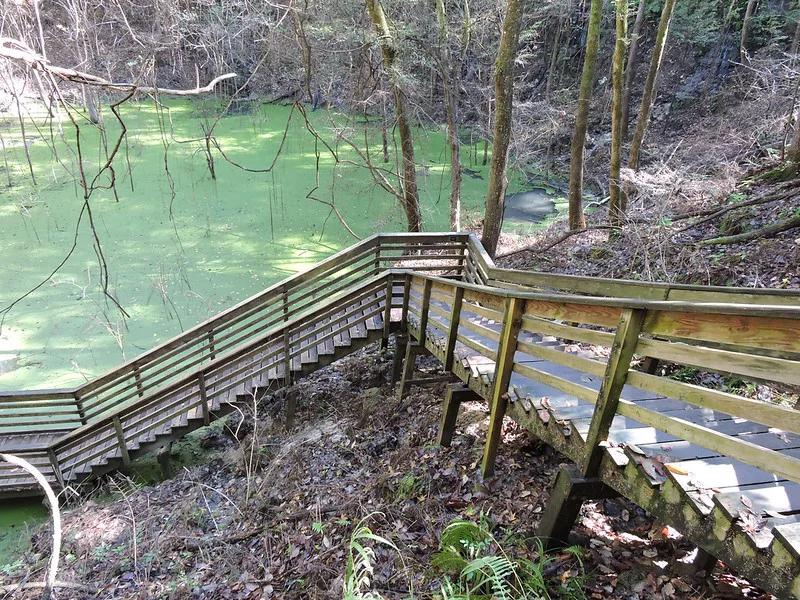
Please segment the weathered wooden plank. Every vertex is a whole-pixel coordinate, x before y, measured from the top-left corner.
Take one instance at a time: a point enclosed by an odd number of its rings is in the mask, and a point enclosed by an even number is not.
[[[484,477],[492,476],[501,436],[502,425],[507,403],[509,383],[514,364],[514,356],[516,352],[517,338],[522,322],[521,318],[524,305],[524,301],[516,298],[509,298],[506,302],[505,313],[500,337],[501,341],[495,360],[495,367],[490,402],[491,414],[482,463],[482,473]]]
[[[800,386],[800,362],[730,351],[656,340],[640,339],[636,353],[656,358],[696,367],[748,377]]]
[[[537,344],[519,341],[517,347],[518,352],[544,360],[563,365],[598,376],[603,376],[606,368],[606,364],[600,361],[581,357],[570,353],[541,346]],[[517,363],[524,359],[517,357]]]
[[[800,352],[800,321],[787,318],[776,318],[757,315],[700,313],[663,310],[649,312],[643,330],[655,336],[664,336],[714,342],[752,348],[761,348],[796,354]]]
[[[565,392],[579,399],[593,403],[597,400],[597,391],[569,380],[530,366],[529,364],[515,363],[513,371],[529,379],[540,382],[548,386]]]
[[[503,314],[501,310],[497,310],[478,305],[473,302],[464,302],[464,312],[480,317],[498,322],[502,322]]]
[[[629,371],[628,384],[691,404],[716,410],[739,417],[747,418],[753,421],[794,433],[800,434],[800,412],[788,408],[750,399],[735,395],[635,371]]]
[[[608,327],[616,327],[621,315],[622,308],[615,306],[607,306],[596,304],[580,304],[568,301],[556,301],[541,299],[528,299],[525,305],[524,314],[540,318],[562,320],[584,324]]]
[[[681,439],[689,441],[729,457],[744,461],[752,465],[794,481],[800,481],[800,461],[784,453],[780,453],[764,448],[740,438],[736,438],[712,429],[677,418],[647,410],[631,402],[620,401],[618,409],[619,414],[672,434]]]

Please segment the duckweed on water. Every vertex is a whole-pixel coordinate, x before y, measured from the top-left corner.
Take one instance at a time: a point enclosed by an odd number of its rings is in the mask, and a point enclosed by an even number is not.
[[[109,266],[109,289],[131,317],[125,319],[100,290],[100,270],[86,214],[78,226],[82,203],[74,130],[65,122],[63,137],[41,118],[28,125],[26,140],[33,162],[37,185],[32,185],[17,121],[7,117],[2,130],[11,185],[0,198],[0,234],[1,310],[43,281],[43,286],[19,302],[5,317],[0,336],[0,390],[66,387],[81,383],[166,340],[243,299],[355,242],[326,205],[306,197],[317,187],[316,153],[319,149],[319,187],[312,195],[335,203],[350,227],[362,238],[379,231],[404,231],[405,223],[396,201],[375,184],[366,170],[341,162],[336,166],[331,155],[311,136],[297,111],[286,129],[291,107],[253,104],[252,109],[220,119],[214,134],[228,158],[251,169],[264,169],[272,162],[287,130],[280,157],[271,173],[255,173],[238,169],[213,150],[216,179],[210,177],[202,135],[213,123],[220,108],[217,102],[173,102],[162,112],[150,101],[126,104],[122,109],[128,133],[116,162],[118,201],[109,190],[96,190],[90,199],[96,231]],[[448,230],[449,172],[444,132],[417,130],[421,200],[427,231]],[[464,148],[464,159],[470,173],[463,183],[464,222],[482,216],[488,169],[482,165],[482,142],[476,139],[476,146]],[[89,178],[106,159],[104,147],[112,148],[120,127],[110,113],[104,114],[105,137],[89,122],[81,122],[82,167]],[[343,143],[337,143],[328,112],[309,113],[317,129],[339,153],[343,162],[355,158]],[[382,160],[379,131],[369,131],[370,155]],[[76,250],[52,277],[47,277],[65,257],[74,241]],[[346,132],[354,140],[364,140],[364,132],[354,128]],[[108,186],[108,176],[102,176],[97,185]],[[336,121],[345,124],[346,118],[338,114]]]

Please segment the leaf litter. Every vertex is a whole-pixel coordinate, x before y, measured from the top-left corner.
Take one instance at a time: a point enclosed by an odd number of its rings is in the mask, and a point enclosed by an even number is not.
[[[444,387],[413,388],[403,401],[388,384],[389,358],[373,347],[310,375],[285,392],[269,395],[220,427],[209,427],[202,441],[213,453],[208,463],[185,469],[172,479],[142,487],[119,475],[108,479],[92,496],[64,512],[62,565],[57,579],[78,587],[56,591],[56,598],[83,598],[326,599],[341,598],[349,540],[363,518],[372,531],[395,544],[402,558],[392,549],[375,544],[372,587],[388,599],[407,598],[412,585],[416,598],[437,598],[439,574],[431,568],[431,557],[439,548],[440,534],[453,519],[487,520],[503,549],[526,558],[537,558],[533,536],[564,458],[507,420],[494,478],[483,481],[479,471],[488,416],[486,404],[469,402],[462,406],[451,448],[435,446]],[[668,567],[691,554],[692,546],[631,502],[615,499],[585,503],[573,531],[586,573],[584,588],[587,598],[619,600],[729,598],[734,588],[741,598],[770,598],[722,568],[709,583]],[[49,525],[36,534],[18,569],[3,584],[40,580],[49,551]],[[574,556],[565,554],[548,564],[554,588],[580,571]],[[293,395],[298,407],[296,431],[285,432],[280,414],[288,395]],[[13,598],[38,598],[41,590],[21,589]],[[422,358],[422,368],[436,370],[436,361]],[[667,459],[643,457],[660,469]]]

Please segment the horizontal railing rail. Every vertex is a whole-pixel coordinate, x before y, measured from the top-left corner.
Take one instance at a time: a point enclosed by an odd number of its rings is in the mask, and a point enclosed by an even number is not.
[[[516,289],[537,288],[591,296],[696,302],[777,305],[800,306],[800,289],[752,288],[696,285],[650,281],[627,280],[508,269],[497,267],[492,259],[488,256],[475,236],[470,237],[470,264],[465,270],[466,280],[473,283]]]

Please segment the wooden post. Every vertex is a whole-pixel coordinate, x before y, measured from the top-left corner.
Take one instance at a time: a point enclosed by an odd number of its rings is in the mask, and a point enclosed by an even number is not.
[[[124,437],[124,434],[118,414],[112,418],[113,425],[115,430],[119,448],[124,465],[129,465],[131,461]]]
[[[401,331],[406,334],[408,330],[407,323],[408,325],[408,312],[410,297],[411,277],[410,273],[406,273],[405,277],[402,308],[401,327]]]
[[[210,425],[210,408],[207,394],[205,373],[201,371],[198,375],[198,384],[201,401],[201,408],[203,417],[204,425]]]
[[[514,356],[516,351],[518,335],[521,327],[525,301],[515,297],[507,298],[493,381],[490,405],[491,409],[490,421],[482,464],[482,473],[484,478],[493,475],[496,457],[501,437],[503,420],[507,404],[507,393],[513,367]]]
[[[452,370],[454,360],[457,337],[464,293],[464,288],[456,285],[454,293],[453,305],[450,312],[447,345],[445,351],[444,370],[448,372]]]
[[[403,399],[406,395],[413,379],[413,374],[417,356],[425,349],[417,343],[407,343],[403,366],[403,371],[398,392],[398,399]]]
[[[535,534],[541,539],[548,550],[558,547],[568,545],[568,537],[585,499],[594,498],[612,497],[617,494],[597,479],[588,479],[581,476],[576,467],[568,466],[559,472],[553,488],[550,493],[550,498]]]
[[[403,365],[403,360],[409,344],[408,335],[398,334],[395,337],[395,350],[393,360],[391,380],[392,385],[396,384],[400,379],[402,375]]]
[[[469,388],[461,385],[449,385],[446,390],[443,405],[443,411],[437,438],[437,444],[442,446],[449,447],[452,441],[459,409],[462,402],[472,400],[482,400],[479,395]]]
[[[66,487],[55,450],[51,447],[47,449],[48,457],[56,479],[62,489],[65,489]]]
[[[585,445],[586,451],[581,463],[581,472],[586,477],[593,477],[597,475],[604,450],[598,445],[607,439],[610,426],[616,412],[621,392],[624,386],[646,312],[644,309],[629,309],[622,312],[608,361],[604,378],[598,396]]]
[[[282,297],[283,313],[284,317],[283,319],[286,323],[289,319],[289,310],[288,293],[288,289],[287,285],[283,285]]]
[[[388,344],[391,327],[391,318],[392,300],[394,280],[393,274],[390,271],[387,275],[387,284],[385,294],[385,298],[383,330],[382,336],[380,344],[380,348],[383,352],[388,348]]]
[[[419,327],[420,329],[418,340],[419,345],[424,348],[426,340],[426,332],[429,313],[431,295],[432,285],[432,280],[426,278],[423,285],[423,292]]]
[[[134,367],[134,377],[139,397],[144,397],[144,391],[141,373],[137,364]]]
[[[467,244],[463,242],[459,250],[460,258],[457,258],[456,269],[459,276],[463,281],[465,269],[465,262],[468,258],[467,257]]]
[[[212,332],[209,332],[208,336],[208,340],[209,352],[210,360],[214,360],[216,357],[215,347],[214,340],[214,336]]]
[[[82,425],[87,424],[88,420],[86,416],[85,410],[82,399],[76,392],[74,396],[75,400],[75,404],[79,419]]]

